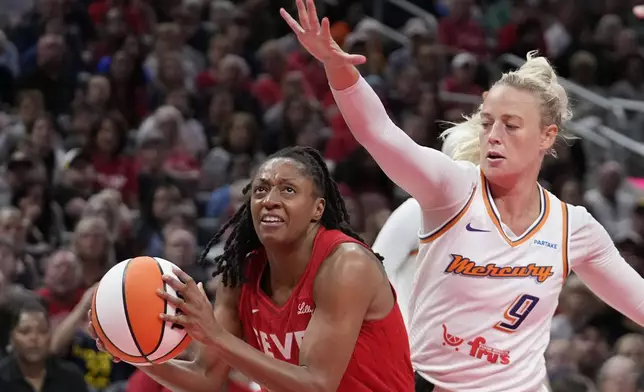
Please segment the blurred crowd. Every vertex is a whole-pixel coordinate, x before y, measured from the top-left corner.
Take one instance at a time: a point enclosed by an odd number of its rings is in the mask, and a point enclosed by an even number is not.
[[[351,214],[352,226],[370,243],[392,211],[409,196],[390,181],[352,137],[333,100],[321,65],[304,52],[279,18],[278,7],[293,9],[292,0],[1,0],[0,11],[0,330],[0,390],[19,391],[97,391],[157,392],[165,390],[128,364],[112,362],[108,354],[99,352],[85,329],[94,286],[114,263],[140,254],[168,258],[203,284],[214,300],[214,281],[208,268],[195,264],[196,256],[223,222],[243,203],[241,191],[261,159],[286,146],[307,145],[323,151]],[[385,5],[383,22],[407,39],[405,46],[380,33],[377,24],[365,16],[377,12],[378,1],[344,1],[318,5],[331,18],[333,38],[347,51],[365,54],[369,61],[359,68],[401,128],[420,144],[440,149],[438,137],[446,121],[458,121],[462,114],[472,111],[495,76],[495,59],[506,52],[522,56],[534,48],[547,55],[562,75],[592,92],[629,99],[644,99],[644,59],[641,45],[644,25],[632,16],[632,0],[412,0],[429,14],[419,19]],[[644,330],[604,305],[573,275],[566,282],[552,327],[552,342],[545,356],[553,392],[644,392]],[[591,167],[583,140],[558,146],[558,158],[546,161],[541,182],[566,202],[586,206],[607,229],[629,264],[644,274],[644,203],[630,187],[620,165],[612,161]],[[578,118],[594,113],[596,108],[577,98],[574,110]],[[640,127],[631,134],[644,139]]]

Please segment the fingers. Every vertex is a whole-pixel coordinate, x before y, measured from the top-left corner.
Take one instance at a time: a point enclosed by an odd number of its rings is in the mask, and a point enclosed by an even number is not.
[[[297,35],[301,34],[305,32],[304,30],[296,20],[283,8],[280,9],[280,14],[285,21],[293,31],[296,35]]]
[[[307,11],[304,2],[304,0],[296,0],[296,4],[298,12],[299,22],[302,27],[305,31],[310,31],[311,29]]]
[[[174,277],[170,275],[163,275],[162,279],[171,287],[176,291],[184,293],[187,290],[188,286],[187,284]]]
[[[350,64],[355,65],[359,65],[364,64],[367,60],[365,56],[361,55],[349,54],[345,54],[345,57]]]
[[[312,31],[316,32],[320,31],[320,24],[314,0],[307,0],[306,9],[307,7],[308,18],[310,26]]]
[[[192,324],[191,319],[187,316],[184,314],[179,314],[171,315],[163,313],[159,315],[159,318],[164,321],[169,323],[181,325],[181,326],[186,327]]]
[[[325,37],[331,38],[330,23],[329,19],[326,17],[324,17],[321,22],[321,34]]]
[[[93,326],[93,323],[90,321],[88,325],[88,334],[93,338],[91,339],[97,340],[98,338],[98,337]]]
[[[178,277],[181,282],[188,286],[192,286],[196,284],[193,278],[188,274],[182,270],[178,268],[173,268],[173,270],[174,274]]]
[[[186,301],[163,290],[157,290],[157,295],[171,304],[176,308],[181,309],[185,313],[190,313],[191,308]]]

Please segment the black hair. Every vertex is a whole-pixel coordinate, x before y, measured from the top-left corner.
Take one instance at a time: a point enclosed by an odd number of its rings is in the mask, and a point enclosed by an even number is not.
[[[223,253],[214,259],[215,270],[213,276],[221,274],[223,284],[228,287],[239,287],[244,281],[244,275],[249,254],[262,246],[260,241],[254,229],[250,209],[250,199],[247,200],[210,240],[200,256],[199,263],[203,264],[212,245],[216,244],[229,228],[233,229],[225,243]],[[364,241],[357,232],[350,228],[349,217],[344,201],[339,191],[336,183],[331,176],[323,158],[317,150],[309,147],[296,146],[280,150],[270,156],[268,160],[276,158],[286,158],[294,160],[302,164],[305,168],[307,177],[311,178],[320,194],[326,201],[326,205],[320,221],[321,225],[328,229],[336,229],[363,243]],[[247,195],[251,187],[251,182],[243,188],[243,194]],[[383,260],[382,256],[374,253],[379,260]]]
[[[20,318],[23,314],[30,313],[42,313],[45,317],[48,324],[49,322],[48,312],[45,305],[40,298],[30,298],[24,300],[24,302],[17,307],[13,309],[10,314],[11,315],[10,322],[10,331],[12,331],[17,327],[20,322]]]

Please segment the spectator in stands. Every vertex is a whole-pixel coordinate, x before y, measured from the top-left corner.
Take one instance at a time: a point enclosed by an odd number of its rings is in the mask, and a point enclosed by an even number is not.
[[[258,125],[255,119],[251,114],[243,112],[239,112],[234,114],[229,126],[222,129],[219,135],[219,146],[212,149],[205,158],[202,168],[202,179],[201,184],[204,189],[214,190],[229,182],[230,178],[232,163],[236,156],[248,156],[254,164],[258,163],[262,159],[262,155],[258,154],[259,142],[258,138],[259,130]],[[274,135],[273,143],[279,143],[282,139],[282,134]],[[292,132],[292,128],[284,129],[284,132]],[[247,172],[244,177],[248,176]]]
[[[644,335],[633,333],[622,336],[616,343],[615,348],[616,354],[630,359],[635,362],[637,369],[641,370],[644,369]]]
[[[636,392],[636,382],[640,371],[634,361],[626,357],[620,356],[614,356],[606,361],[601,368],[598,377],[598,382],[599,392]]]
[[[616,235],[620,226],[627,224],[631,218],[631,214],[635,206],[635,200],[631,193],[625,189],[624,176],[622,169],[618,163],[614,162],[607,162],[600,167],[598,173],[598,187],[590,190],[584,195],[585,203],[589,206],[593,213],[595,218],[605,227],[608,233],[612,236]]]
[[[573,354],[571,341],[567,339],[559,339],[552,337],[544,356],[546,360],[546,365],[549,376],[554,376],[558,374],[563,374],[578,373],[576,359]]]
[[[141,55],[135,55],[122,48],[112,56],[107,73],[111,84],[111,88],[112,106],[122,114],[127,120],[130,127],[136,127],[147,112],[148,98],[145,84],[147,80],[147,75],[142,65]]]
[[[80,149],[73,149],[66,153],[62,160],[62,163],[54,189],[54,199],[61,208],[64,215],[65,229],[71,232],[83,213],[88,200],[95,190],[95,171],[90,157]]]
[[[81,219],[77,225],[72,237],[72,249],[82,267],[82,272],[81,287],[88,288],[100,280],[104,274],[115,263],[113,244],[107,223],[101,218],[95,216]]]
[[[304,51],[279,18],[277,6],[293,7],[293,0],[243,2],[190,0],[151,1],[105,0],[3,0],[0,13],[0,59],[0,259],[0,356],[4,355],[13,311],[23,302],[46,298],[53,326],[62,318],[74,327],[60,354],[77,364],[91,389],[120,388],[133,368],[99,352],[82,328],[90,291],[82,304],[81,297],[114,262],[143,254],[164,256],[188,269],[195,268],[189,257],[203,245],[243,200],[241,190],[261,157],[286,145],[308,145],[324,151],[330,169],[342,186],[355,230],[373,238],[389,211],[409,196],[392,185],[357,144],[336,107],[322,65]],[[413,139],[430,148],[440,148],[441,121],[459,118],[479,102],[487,80],[498,64],[493,56],[535,49],[551,54],[559,73],[584,89],[603,95],[611,88],[616,97],[639,97],[641,21],[632,16],[629,1],[534,1],[410,0],[432,15],[410,15],[387,3],[382,22],[402,35],[393,35],[365,15],[377,16],[378,9],[356,0],[325,4],[338,45],[366,55],[369,63],[360,69],[398,123]],[[545,355],[553,391],[587,391],[610,351],[640,362],[641,331],[590,296],[574,275],[567,280],[552,327],[553,341]],[[557,146],[558,158],[545,162],[541,181],[566,203],[585,205],[609,229],[623,258],[644,274],[644,210],[618,178],[638,174],[639,161],[628,156],[622,169],[607,163],[600,171],[586,174],[586,156],[599,154],[584,140]],[[581,95],[572,94],[576,119],[591,115],[638,141],[643,117],[630,110],[620,124]],[[160,391],[160,385],[138,372],[129,389],[137,392]],[[212,289],[216,282],[198,268],[193,273]],[[83,267],[78,288],[72,289],[76,262]],[[456,99],[445,92],[466,93]],[[211,253],[221,252],[222,242]],[[588,191],[585,184],[599,184]],[[578,369],[589,377],[580,379]]]
[[[117,112],[112,112],[100,120],[92,130],[84,152],[91,156],[93,166],[96,172],[97,188],[102,189],[114,189],[120,192],[127,205],[135,205],[138,195],[134,161],[124,153],[127,145],[127,125],[123,117]]]
[[[572,352],[577,362],[580,373],[590,378],[594,378],[597,374],[603,364],[609,357],[609,353],[610,347],[606,336],[606,332],[600,329],[601,322],[596,318],[576,330],[572,340]]]
[[[560,375],[552,380],[550,384],[551,390],[553,392],[596,392],[591,380],[587,378],[577,374],[568,373]]]
[[[24,151],[33,159],[39,162],[43,165],[46,172],[47,179],[50,184],[53,180],[55,171],[61,166],[64,154],[59,138],[54,128],[54,121],[48,114],[41,114],[35,118],[33,122],[27,127],[25,138],[23,138],[18,148]]]
[[[462,51],[469,52],[473,54],[482,60],[487,58],[488,52],[484,30],[474,18],[472,14],[472,8],[475,3],[471,0],[450,0],[447,5],[449,11],[448,16],[440,20],[438,28],[438,41],[445,46],[450,53],[454,55]]]
[[[409,40],[409,44],[395,51],[389,56],[388,63],[387,75],[389,79],[395,79],[401,71],[411,65],[418,56],[421,47],[434,44],[436,40],[437,30],[438,26],[436,20],[427,21],[420,18],[410,18],[405,25],[403,29],[403,33]]]
[[[6,161],[10,158],[10,153],[14,151],[20,140],[25,136],[27,129],[31,127],[36,118],[44,114],[44,106],[42,93],[37,90],[23,90],[18,94],[17,101],[17,108],[0,127],[0,161]]]
[[[566,281],[560,297],[559,313],[553,317],[551,329],[551,339],[571,339],[574,333],[589,322],[593,317],[599,313],[601,306],[597,299],[576,275],[570,275]]]
[[[10,334],[11,354],[6,358],[0,361],[0,390],[20,392],[38,390],[62,390],[70,392],[87,392],[88,388],[80,372],[72,365],[50,356],[49,347],[51,336],[51,329],[46,310],[40,304],[32,302],[21,307],[12,321]]]
[[[67,249],[61,249],[56,251],[45,260],[44,271],[43,286],[35,292],[43,299],[48,309],[48,315],[52,328],[55,329],[62,320],[65,319],[72,310],[80,301],[86,289],[81,286],[81,277],[82,273],[81,266],[75,254]]]
[[[20,210],[26,227],[26,249],[29,254],[35,257],[39,257],[45,254],[61,244],[61,235],[64,230],[64,225],[62,212],[59,207],[52,198],[50,190],[45,183],[32,181],[17,189],[12,198],[12,205]]]
[[[43,36],[38,40],[36,65],[34,69],[22,74],[19,84],[19,89],[32,89],[39,90],[43,95],[46,110],[50,112],[55,117],[66,112],[74,94],[74,81],[65,66],[65,47],[63,37],[51,34]]]

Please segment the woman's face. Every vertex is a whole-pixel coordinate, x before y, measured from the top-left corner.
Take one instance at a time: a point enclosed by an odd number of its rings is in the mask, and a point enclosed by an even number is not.
[[[166,220],[170,211],[172,206],[175,205],[181,201],[181,198],[178,189],[171,187],[163,187],[157,189],[154,195],[153,204],[153,209],[152,213],[157,220],[162,222]]]
[[[289,106],[286,115],[289,123],[291,127],[297,130],[304,127],[308,121],[310,117],[310,108],[305,100],[299,99],[292,102]]]
[[[21,312],[18,322],[11,334],[10,341],[16,356],[22,361],[29,364],[42,364],[49,355],[50,329],[45,312]]]
[[[251,184],[250,207],[254,228],[261,242],[266,246],[288,244],[301,238],[309,229],[312,223],[320,220],[324,211],[325,205],[324,199],[319,197],[312,179],[305,175],[305,169],[301,163],[289,158],[275,158],[268,161],[261,166]]]
[[[49,260],[45,269],[44,279],[44,283],[56,296],[63,296],[71,292],[77,288],[80,283],[81,271],[81,267],[75,255],[70,251],[58,251]]]
[[[482,107],[481,115],[483,131],[480,135],[481,156],[480,160],[482,169],[489,180],[493,183],[499,181],[503,182],[514,181],[526,173],[534,172],[534,167],[540,167],[545,154],[553,146],[558,130],[556,125],[542,126],[542,119],[538,97],[529,92],[504,85],[497,85],[491,89],[485,98]]]
[[[252,141],[252,132],[250,128],[250,124],[244,119],[237,119],[233,121],[233,125],[230,131],[229,140],[230,147],[233,152],[241,152],[247,150],[249,146]]]
[[[100,225],[96,222],[89,221],[84,224],[79,224],[76,231],[77,239],[76,243],[77,247],[78,256],[82,259],[88,258],[92,259],[99,258],[106,253],[108,241],[106,228],[102,225]]]
[[[98,132],[96,136],[96,143],[97,149],[101,152],[107,154],[113,154],[118,146],[119,140],[119,136],[118,131],[115,125],[112,121],[108,119],[104,119],[101,124]]]

